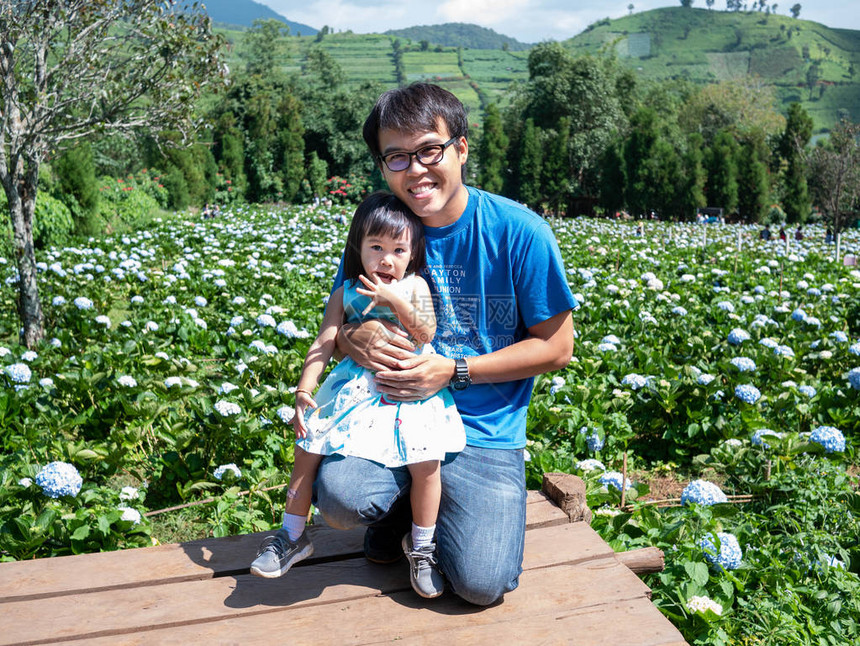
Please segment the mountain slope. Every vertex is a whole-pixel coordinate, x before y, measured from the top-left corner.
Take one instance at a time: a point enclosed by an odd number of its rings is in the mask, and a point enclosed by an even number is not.
[[[521,51],[529,49],[531,45],[498,33],[493,30],[472,24],[462,23],[446,23],[444,24],[415,26],[403,29],[385,31],[384,35],[391,35],[412,40],[418,42],[425,40],[434,45],[480,49],[501,49],[506,48],[513,51]]]
[[[256,19],[275,19],[285,23],[289,26],[291,34],[314,35],[319,31],[305,24],[294,22],[287,19],[267,6],[253,0],[206,0],[204,5],[207,13],[214,22],[232,26],[250,27]]]
[[[860,117],[860,32],[829,28],[821,24],[780,15],[757,12],[731,12],[679,7],[652,10],[613,20],[602,20],[564,43],[574,54],[596,53],[601,50],[612,50],[644,78],[660,80],[681,78],[697,82],[711,82],[752,76],[775,88],[784,111],[790,102],[799,101],[813,117],[817,127],[832,127],[844,110],[857,122]]]

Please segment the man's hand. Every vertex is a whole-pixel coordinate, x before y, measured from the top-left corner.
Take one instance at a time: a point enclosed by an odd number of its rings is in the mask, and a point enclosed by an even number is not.
[[[337,336],[337,348],[363,367],[375,372],[391,370],[396,370],[400,361],[412,358],[415,347],[408,338],[407,334],[398,326],[387,321],[372,320],[359,324],[346,324],[341,327]]]
[[[389,370],[382,370],[376,373],[375,380],[378,390],[383,393],[389,398],[396,401],[417,401],[426,399],[447,386],[454,373],[455,360],[436,354],[416,355],[400,360]]]

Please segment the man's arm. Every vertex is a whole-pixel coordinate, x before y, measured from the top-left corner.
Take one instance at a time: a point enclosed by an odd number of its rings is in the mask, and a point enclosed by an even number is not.
[[[358,324],[345,324],[339,329],[336,340],[338,352],[336,356],[348,356],[361,366],[375,372],[397,369],[399,362],[413,357],[414,346],[400,327],[391,322],[374,319]]]
[[[466,357],[472,383],[494,383],[527,378],[565,367],[570,360],[573,350],[573,325],[571,311],[565,311],[527,329],[530,334],[521,341],[488,354]],[[410,401],[425,399],[447,386],[454,373],[454,360],[438,355],[420,355],[394,360],[388,369],[381,369],[376,375],[377,388],[395,400]]]

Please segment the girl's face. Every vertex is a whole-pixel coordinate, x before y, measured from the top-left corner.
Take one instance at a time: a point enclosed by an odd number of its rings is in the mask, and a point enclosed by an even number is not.
[[[407,227],[398,237],[394,237],[389,234],[378,234],[371,236],[367,236],[362,240],[360,258],[365,275],[373,281],[376,277],[382,282],[388,284],[395,280],[399,281],[403,278],[412,256],[411,249],[411,233]]]

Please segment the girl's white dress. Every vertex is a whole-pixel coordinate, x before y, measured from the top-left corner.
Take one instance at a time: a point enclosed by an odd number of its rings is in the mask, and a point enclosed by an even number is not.
[[[332,370],[315,396],[318,408],[306,412],[307,437],[297,440],[297,445],[307,452],[324,455],[335,454],[365,458],[392,467],[431,460],[443,460],[446,453],[460,452],[465,447],[465,431],[451,394],[447,388],[425,400],[414,402],[398,402],[389,400],[375,388],[373,373],[346,357]],[[370,302],[369,297],[358,294],[354,281],[345,281],[343,293],[343,305],[347,323],[376,318],[398,322],[393,312],[387,307],[375,307],[365,315],[360,314]],[[410,274],[395,286],[404,297],[411,300],[416,277]],[[434,353],[427,343],[419,353]]]

